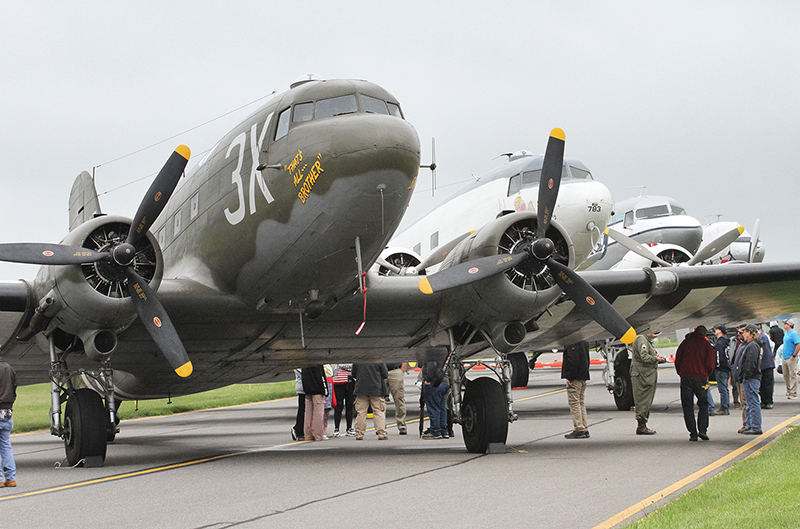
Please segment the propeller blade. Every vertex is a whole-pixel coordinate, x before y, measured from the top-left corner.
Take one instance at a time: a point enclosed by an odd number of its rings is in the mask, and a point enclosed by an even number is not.
[[[169,363],[178,375],[183,378],[188,377],[193,372],[193,366],[183,345],[168,315],[148,283],[130,267],[125,269],[128,280],[128,290],[140,319],[151,336]]]
[[[699,249],[697,253],[686,263],[690,266],[703,261],[715,255],[735,241],[744,231],[744,227],[740,226],[721,235],[706,245]]]
[[[390,263],[383,258],[379,257],[376,262],[381,266],[393,272],[398,275],[400,275],[402,271],[400,268]]]
[[[673,266],[672,264],[665,261],[658,257],[651,251],[633,239],[617,231],[610,228],[606,228],[605,233],[616,241],[625,248],[649,260],[656,262],[661,265],[667,267]]]
[[[49,243],[7,243],[0,245],[0,261],[44,265],[65,265],[90,263],[110,258],[110,254],[106,252],[97,252],[87,248]]]
[[[438,247],[424,258],[420,264],[415,267],[419,271],[425,270],[429,267],[434,266],[442,262],[445,258],[456,246],[473,232],[468,232],[460,236],[443,245]]]
[[[555,127],[551,132],[544,158],[539,188],[537,208],[538,221],[537,230],[537,239],[544,238],[551,221],[559,190],[563,164],[565,137],[564,130]]]
[[[582,310],[596,322],[618,339],[627,344],[632,343],[636,337],[636,332],[611,304],[577,273],[551,258],[546,261],[557,283],[568,297]]]
[[[751,243],[748,262],[753,263],[755,258],[756,253],[760,235],[760,219],[756,219],[751,236]]]
[[[151,185],[141,203],[133,220],[132,227],[126,242],[134,244],[145,234],[164,208],[172,194],[188,162],[191,152],[187,146],[181,144],[171,155]]]
[[[430,294],[475,282],[500,273],[517,265],[531,256],[526,250],[515,254],[502,254],[475,259],[435,273],[420,280],[418,286],[423,293]]]

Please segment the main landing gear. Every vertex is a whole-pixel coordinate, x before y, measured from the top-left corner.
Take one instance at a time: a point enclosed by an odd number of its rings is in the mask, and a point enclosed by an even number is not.
[[[470,453],[486,453],[490,444],[506,444],[509,423],[515,421],[517,417],[512,408],[511,361],[504,355],[499,355],[494,364],[479,362],[464,363],[454,354],[450,354],[447,365],[451,386],[451,402],[454,423],[461,423],[465,446]],[[477,365],[482,365],[495,374],[497,378],[490,376],[479,376],[471,379],[467,378],[467,372]]]
[[[50,343],[51,367],[50,371],[51,385],[51,434],[64,440],[67,466],[102,466],[106,456],[107,442],[113,441],[118,430],[119,417],[115,406],[112,373],[109,361],[105,360],[98,372],[79,371],[74,373],[69,372],[65,360],[71,349],[70,347],[59,354],[51,336]],[[65,400],[66,404],[62,420],[61,406]]]
[[[627,349],[624,345],[612,345],[607,341],[600,350],[602,355],[606,360],[606,365],[603,376],[607,389],[613,396],[618,410],[623,411],[629,411],[634,405],[630,369],[631,361]]]

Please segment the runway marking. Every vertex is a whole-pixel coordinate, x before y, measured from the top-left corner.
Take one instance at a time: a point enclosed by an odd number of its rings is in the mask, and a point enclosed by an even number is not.
[[[657,502],[715,470],[756,446],[766,441],[777,432],[792,423],[800,420],[800,414],[782,422],[746,444],[694,473],[621,512],[596,526],[592,529],[609,529],[613,527]],[[746,457],[750,458],[760,452],[767,444]]]

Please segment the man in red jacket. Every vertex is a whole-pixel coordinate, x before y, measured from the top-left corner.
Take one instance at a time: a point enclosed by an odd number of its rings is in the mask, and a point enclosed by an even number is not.
[[[678,347],[675,358],[675,369],[680,378],[681,400],[686,427],[690,434],[690,441],[697,441],[698,437],[703,440],[709,440],[707,433],[709,421],[707,394],[709,377],[716,367],[716,359],[714,350],[706,338],[707,330],[705,326],[699,324]],[[699,409],[696,422],[693,409],[695,396]]]

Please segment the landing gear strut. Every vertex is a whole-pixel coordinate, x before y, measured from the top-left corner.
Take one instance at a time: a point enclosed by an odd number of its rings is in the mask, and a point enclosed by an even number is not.
[[[64,440],[67,462],[70,467],[81,464],[92,458],[93,467],[101,465],[106,455],[107,442],[112,440],[117,432],[118,417],[116,410],[112,377],[113,373],[108,360],[104,361],[99,372],[89,372],[81,370],[75,373],[69,371],[65,360],[72,347],[59,354],[51,335],[50,344],[51,366],[50,370],[51,386],[51,434]],[[61,406],[65,399],[66,405],[62,420]]]
[[[634,405],[630,369],[631,362],[626,347],[617,345],[613,346],[607,343],[602,347],[601,352],[606,360],[606,366],[603,376],[608,390],[613,396],[618,410],[627,411],[631,409]]]
[[[511,360],[505,355],[498,355],[495,366],[480,362],[465,364],[458,356],[451,330],[450,335],[451,345],[447,363],[447,367],[451,384],[452,408],[453,422],[461,424],[465,446],[470,453],[486,453],[490,443],[506,443],[509,423],[518,419],[512,408],[511,381]],[[497,377],[483,376],[470,380],[466,378],[467,371],[477,365],[482,365],[494,372]],[[527,362],[525,362],[525,372],[527,375]]]

